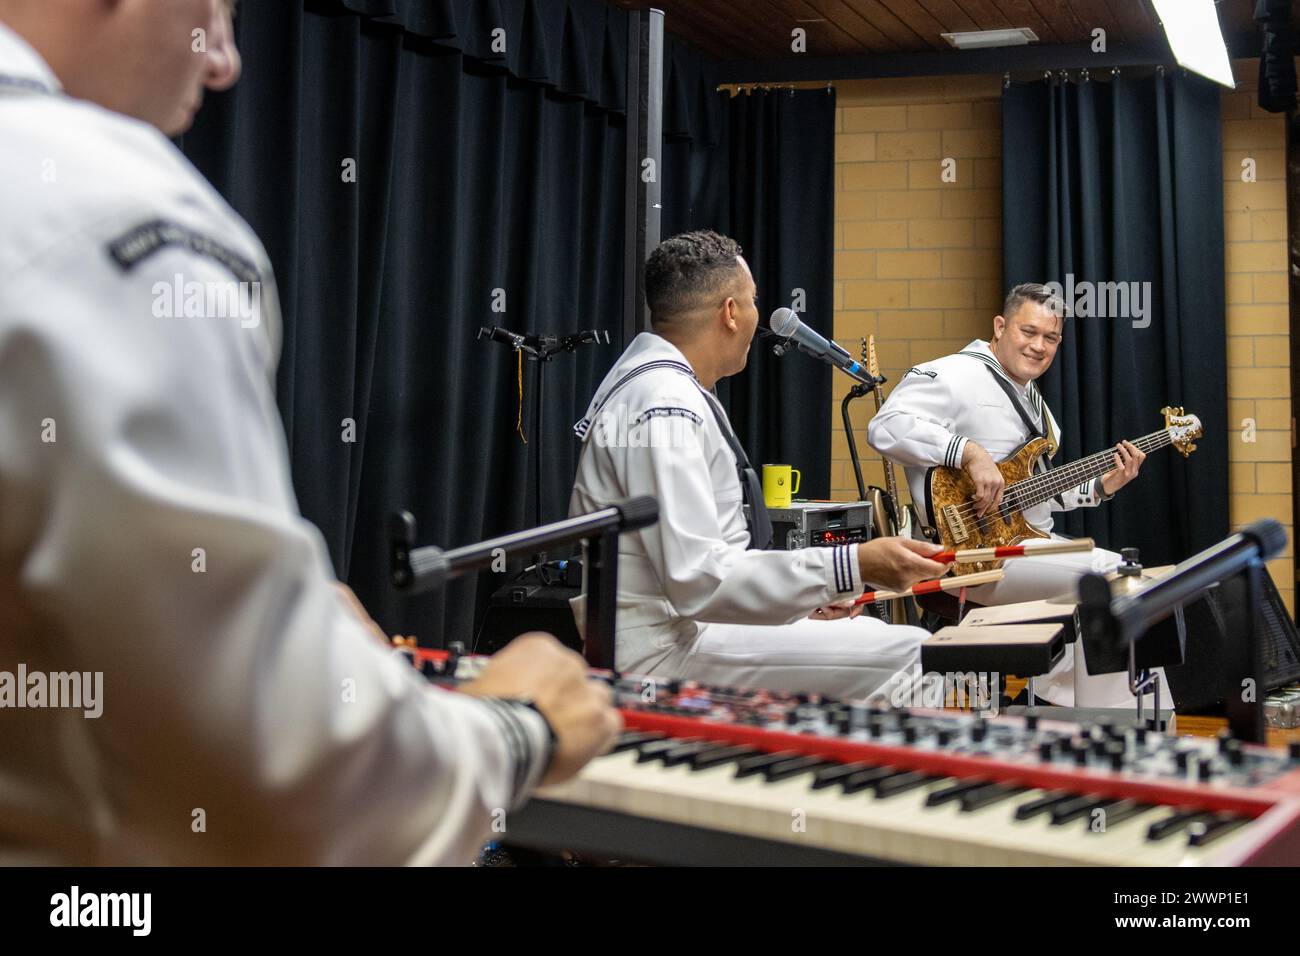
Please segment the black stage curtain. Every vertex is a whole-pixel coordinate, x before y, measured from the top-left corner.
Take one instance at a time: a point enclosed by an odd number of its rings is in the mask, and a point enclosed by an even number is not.
[[[595,0],[261,0],[243,5],[236,27],[246,72],[235,90],[214,97],[181,147],[262,237],[276,269],[286,324],[277,390],[301,511],[323,531],[338,575],[350,583],[384,628],[433,644],[471,637],[475,614],[504,576],[487,574],[450,585],[443,594],[401,599],[387,584],[386,514],[401,506],[415,513],[421,542],[453,547],[564,515],[578,451],[570,430],[618,350],[621,324],[626,14]],[[533,431],[537,366],[523,362],[523,442],[516,430],[519,396],[515,355],[505,346],[474,339],[480,325],[549,333],[606,328],[615,341],[559,356],[547,366],[541,442]],[[541,461],[542,507],[537,514],[534,469]]]
[[[670,45],[666,59],[662,236],[706,226],[734,237],[741,245],[756,279],[762,318],[778,307],[802,304],[801,319],[827,338],[833,337],[834,93],[828,90],[752,90],[733,97],[717,90],[708,67],[688,47]],[[832,384],[840,392],[852,384],[846,378],[833,382],[830,367],[795,352],[779,359],[770,352],[771,339],[756,337],[746,371],[720,384],[718,392],[753,463],[789,463],[802,471],[801,497],[824,498],[830,493],[830,441]]]
[[[1098,451],[1119,440],[1149,433],[1162,426],[1161,406],[1183,405],[1201,417],[1206,433],[1189,461],[1171,449],[1150,455],[1139,477],[1108,504],[1058,517],[1058,531],[1095,537],[1105,548],[1139,547],[1145,564],[1176,562],[1228,533],[1226,354],[1221,141],[1218,87],[1196,77],[1159,73],[1147,77],[1009,86],[1003,97],[1004,280],[1007,287],[1023,281],[1141,282],[1151,290],[1148,328],[1135,328],[1131,318],[1070,317],[1055,364],[1042,381],[1043,394],[1058,416],[1065,439],[1056,466]]]

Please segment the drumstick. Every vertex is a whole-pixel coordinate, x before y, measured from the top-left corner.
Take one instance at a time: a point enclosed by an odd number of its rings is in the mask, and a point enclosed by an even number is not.
[[[899,591],[876,591],[864,593],[853,601],[854,606],[944,591],[957,591],[963,588],[1003,580],[1004,573],[1001,569],[990,571],[923,581],[907,589]]]
[[[1096,545],[1090,537],[1067,541],[1029,541],[1016,545],[941,551],[928,559],[941,563],[970,563],[1011,558],[1075,552],[1091,551]]]

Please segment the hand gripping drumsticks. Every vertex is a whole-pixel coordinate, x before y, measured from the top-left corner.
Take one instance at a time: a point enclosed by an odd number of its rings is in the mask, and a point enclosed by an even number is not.
[[[944,591],[959,591],[965,588],[987,583],[991,583],[1002,580],[1004,572],[1000,569],[990,571],[923,581],[907,589],[898,591],[889,591],[885,590],[866,592],[854,600],[853,605],[886,601]]]
[[[1039,556],[1053,554],[1090,551],[1096,546],[1090,537],[1066,541],[1042,540],[1031,540],[1015,545],[943,551],[930,556],[929,559],[940,563],[970,563],[1011,558]]]

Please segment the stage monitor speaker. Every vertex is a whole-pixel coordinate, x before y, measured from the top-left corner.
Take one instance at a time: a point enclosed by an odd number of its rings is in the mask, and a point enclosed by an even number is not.
[[[1166,672],[1171,692],[1179,712],[1215,709],[1223,703],[1222,672],[1225,660],[1224,644],[1238,636],[1226,633],[1223,603],[1220,587],[1216,585],[1207,591],[1204,598],[1186,606],[1184,610],[1187,633],[1185,663],[1179,667],[1168,668]],[[1255,689],[1259,699],[1276,688],[1300,681],[1300,645],[1295,624],[1282,601],[1274,583],[1265,568],[1262,578],[1264,601],[1260,611],[1260,637],[1263,686]]]

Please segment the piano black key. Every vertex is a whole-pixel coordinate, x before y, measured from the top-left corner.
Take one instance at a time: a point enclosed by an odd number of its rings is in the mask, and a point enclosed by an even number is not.
[[[879,782],[884,779],[903,774],[904,771],[891,767],[875,767],[860,771],[843,779],[841,786],[845,794],[853,794],[874,786]]]
[[[689,739],[667,738],[665,739],[645,742],[638,749],[637,763],[644,763],[661,758],[666,754],[686,743],[693,743],[697,741]]]
[[[846,764],[833,764],[815,771],[812,789],[822,789],[841,782],[846,778],[864,770],[871,769],[870,765],[863,763],[850,763]]]
[[[1151,824],[1148,830],[1147,837],[1148,841],[1159,841],[1181,831],[1194,822],[1210,816],[1206,811],[1194,810],[1177,811],[1170,816]]]
[[[1092,818],[1093,812],[1098,809],[1105,810],[1120,801],[1116,798],[1100,798],[1094,795],[1077,796],[1058,804],[1051,808],[1050,813],[1052,826],[1060,826],[1082,817]]]
[[[663,754],[661,760],[665,767],[674,767],[686,762],[692,757],[707,749],[714,749],[718,747],[716,741],[696,740],[698,741],[682,742],[676,747]]]
[[[783,780],[824,767],[827,763],[823,758],[804,755],[767,766],[763,771],[764,775],[769,782],[777,782]]]
[[[666,735],[656,732],[645,732],[631,731],[622,734],[608,753],[613,754],[639,747],[645,743],[656,740],[663,739]]]
[[[1027,787],[1001,783],[990,783],[976,790],[966,792],[960,798],[961,812],[971,812],[989,807],[1025,792]]]
[[[1073,799],[1075,794],[1062,791],[1051,791],[1016,808],[1015,819],[1021,821],[1027,820],[1049,811],[1059,804],[1067,800]]]
[[[1085,829],[1091,833],[1104,833],[1112,827],[1131,818],[1147,812],[1155,808],[1154,805],[1128,799],[1122,799],[1109,807],[1105,808],[1105,814],[1102,819],[1103,829],[1093,829],[1091,817],[1085,821]]]
[[[926,807],[936,807],[960,798],[965,794],[974,790],[981,789],[987,785],[987,781],[977,780],[958,780],[949,785],[936,789],[927,796]]]
[[[930,775],[917,771],[896,775],[881,780],[875,786],[875,795],[877,799],[885,799],[902,794],[942,778]]]
[[[1188,828],[1189,836],[1188,843],[1189,847],[1200,847],[1205,846],[1245,825],[1249,819],[1223,814],[1216,814],[1207,819],[1195,821]]]
[[[733,762],[737,762],[742,759],[760,753],[756,748],[743,745],[736,745],[720,744],[717,748],[704,750],[688,759],[692,771],[701,771],[710,769]]]
[[[743,778],[763,772],[768,766],[799,756],[796,752],[789,751],[774,753],[761,753],[757,755],[740,759],[735,775],[737,779]]]

